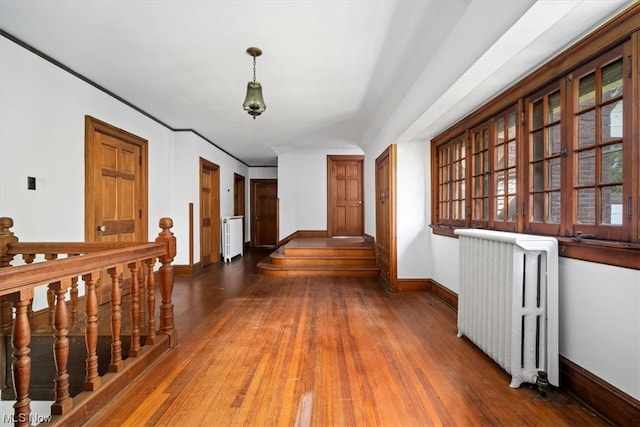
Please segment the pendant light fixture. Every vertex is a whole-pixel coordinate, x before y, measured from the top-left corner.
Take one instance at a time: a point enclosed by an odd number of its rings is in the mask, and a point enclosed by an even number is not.
[[[254,47],[248,47],[246,53],[253,57],[253,81],[248,82],[246,96],[243,105],[243,109],[249,113],[254,119],[265,111],[266,107],[262,93],[262,87],[260,83],[256,81],[256,57],[261,55],[262,53],[261,49]]]

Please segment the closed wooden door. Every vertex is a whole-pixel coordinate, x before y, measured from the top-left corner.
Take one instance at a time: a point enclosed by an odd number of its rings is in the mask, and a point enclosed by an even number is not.
[[[220,216],[219,199],[220,195],[219,184],[219,167],[211,162],[201,158],[200,163],[200,231],[201,265],[205,267],[212,263],[220,261]]]
[[[278,242],[278,214],[277,191],[277,180],[251,180],[251,212],[252,220],[251,225],[253,246],[275,246]]]
[[[362,236],[364,232],[363,207],[363,164],[364,158],[360,156],[328,156],[328,210],[327,223],[329,236]]]
[[[85,240],[92,242],[127,242],[148,240],[147,215],[147,179],[146,172],[147,152],[147,141],[136,136],[91,117],[87,116],[85,124],[85,218]]]
[[[234,174],[234,216],[243,216],[242,223],[243,237],[242,241],[244,246],[245,241],[246,217],[245,219],[246,211],[245,207],[246,205],[246,182],[245,177],[238,174]]]
[[[395,227],[395,153],[396,145],[391,145],[376,159],[375,172],[376,216],[376,237],[375,235],[377,264],[380,269],[381,276],[391,291],[397,291],[396,268]]]

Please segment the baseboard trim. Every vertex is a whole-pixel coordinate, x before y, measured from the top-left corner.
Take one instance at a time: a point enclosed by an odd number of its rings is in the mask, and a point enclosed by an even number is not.
[[[432,282],[428,279],[397,279],[396,283],[398,292],[423,291],[430,291],[432,287]]]
[[[560,387],[582,402],[608,421],[617,426],[637,426],[640,419],[640,402],[565,357],[560,356]],[[458,295],[433,279],[428,279],[431,283],[431,294],[456,311],[458,307]]]
[[[458,295],[438,282],[432,279],[429,279],[431,286],[431,292],[435,297],[439,299],[447,305],[457,311],[458,307]]]
[[[560,379],[561,387],[565,389],[571,394],[617,426],[637,426],[640,419],[640,402],[590,372],[564,357],[560,355]]]
[[[202,266],[200,262],[190,265],[174,265],[173,270],[174,274],[178,276],[189,276],[197,274],[202,270]]]

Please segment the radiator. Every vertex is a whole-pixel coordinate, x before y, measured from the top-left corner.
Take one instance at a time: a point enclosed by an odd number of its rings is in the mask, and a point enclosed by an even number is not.
[[[485,230],[461,229],[454,231],[459,237],[460,288],[458,298],[458,337],[466,336],[511,375],[510,387],[517,388],[524,382],[534,383],[539,371],[547,372],[549,384],[559,386],[558,309],[558,247],[556,238]]]
[[[225,262],[229,262],[234,257],[238,255],[243,255],[243,217],[241,216],[222,217],[222,230],[221,234],[222,238],[222,246],[223,258]]]

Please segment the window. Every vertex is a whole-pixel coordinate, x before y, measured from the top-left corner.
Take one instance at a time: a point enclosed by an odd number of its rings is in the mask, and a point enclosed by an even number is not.
[[[516,135],[516,114],[513,109],[495,118],[492,140],[493,166],[491,191],[493,202],[493,216],[494,228],[502,230],[515,231],[516,227],[517,202],[516,195],[517,185],[516,164],[517,160]]]
[[[624,111],[630,109],[629,101],[632,97],[630,79],[624,76],[624,64],[623,47],[612,51],[573,73],[572,86],[572,117],[568,117],[574,127],[571,140],[570,157],[574,158],[571,185],[573,192],[572,214],[569,232],[570,235],[609,240],[630,240],[630,220],[632,216],[631,178],[624,180],[624,170],[633,168],[631,164],[632,141],[630,128],[625,123]]]
[[[466,212],[465,207],[466,194],[465,189],[465,177],[466,169],[465,165],[466,157],[466,145],[464,136],[459,136],[448,143],[441,146],[437,149],[438,191],[438,211],[441,224],[452,225],[464,225]]]
[[[562,113],[561,93],[559,84],[555,84],[532,97],[528,104],[528,149],[527,153],[528,163],[528,198],[525,211],[529,213],[528,222],[528,229],[533,232],[548,234],[559,234],[560,230],[562,206],[562,165],[561,156],[563,152],[562,141],[562,125],[561,121]]]
[[[432,141],[433,177],[433,233],[453,236],[454,227],[474,227],[558,236],[564,256],[640,269],[640,233],[640,139],[638,135],[640,116],[640,72],[633,69],[640,60],[629,35],[617,46],[604,51],[610,44],[602,30],[590,39],[542,68],[478,110]],[[629,23],[629,34],[640,31],[636,25]],[[594,57],[595,45],[600,45],[604,52]]]
[[[489,124],[485,123],[472,131],[471,136],[471,196],[472,200],[471,219],[471,223],[473,227],[487,227],[489,218],[489,184],[491,168],[489,152],[489,147],[490,133]]]

